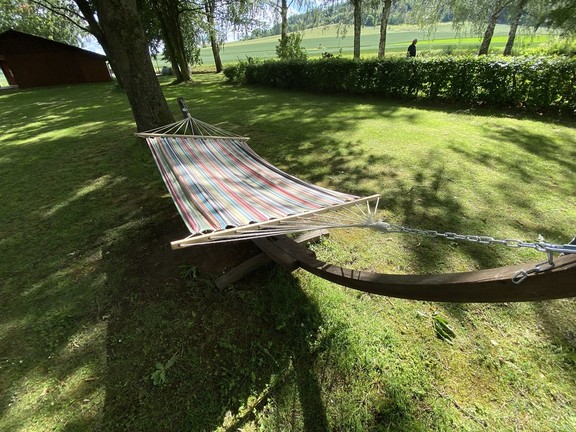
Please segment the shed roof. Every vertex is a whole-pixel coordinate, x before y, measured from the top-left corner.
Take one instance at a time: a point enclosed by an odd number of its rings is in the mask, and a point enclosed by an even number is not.
[[[64,51],[75,52],[79,54],[95,58],[99,58],[105,60],[106,56],[63,43],[11,29],[4,32],[0,33],[0,55],[9,55],[30,53]]]

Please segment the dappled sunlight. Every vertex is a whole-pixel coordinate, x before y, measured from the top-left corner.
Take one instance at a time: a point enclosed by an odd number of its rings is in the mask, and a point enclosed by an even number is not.
[[[99,189],[107,187],[116,187],[126,179],[118,178],[112,179],[108,174],[97,179],[91,181],[87,184],[79,189],[69,198],[57,204],[48,210],[41,213],[42,218],[52,217],[57,212],[70,205],[80,198]]]
[[[52,356],[55,362],[61,361],[64,362],[69,362],[73,357],[80,356],[82,352],[93,350],[95,346],[103,342],[105,338],[107,330],[107,320],[102,320],[95,325],[87,326],[81,329],[76,333],[70,336],[66,345],[62,346],[58,353]]]
[[[23,317],[14,318],[10,320],[5,320],[0,322],[0,346],[5,346],[8,344],[13,342],[14,335],[18,334],[20,329],[30,325],[33,323],[33,317],[29,316],[21,316]],[[22,358],[17,358],[20,356],[15,356],[14,358],[0,357],[0,369],[6,370],[10,365],[14,366],[16,362],[20,362]]]
[[[558,126],[561,141],[532,147],[525,142],[514,146],[514,135],[525,136],[548,124],[538,120],[462,115],[437,110],[434,121],[414,108],[408,111],[400,104],[389,110],[385,109],[386,103],[375,102],[368,114],[355,111],[357,101],[326,97],[332,105],[316,109],[304,103],[287,103],[294,93],[262,90],[283,103],[282,111],[274,114],[281,103],[268,101],[259,94],[240,113],[211,112],[211,107],[206,107],[207,116],[219,120],[231,116],[243,135],[251,136],[251,146],[270,161],[290,173],[325,186],[367,193],[383,192],[383,212],[388,220],[422,228],[535,240],[538,234],[558,241],[572,232],[575,208],[572,170],[557,169],[554,164],[571,168],[574,137],[568,126]],[[447,346],[434,351],[435,361],[422,354],[427,364],[435,364],[434,376],[445,380],[444,369],[455,376],[442,387],[433,390],[438,403],[468,418],[468,426],[484,427],[480,419],[492,416],[503,424],[509,424],[515,417],[502,412],[503,395],[478,401],[478,386],[498,394],[502,386],[510,385],[512,390],[504,394],[511,400],[523,392],[547,402],[537,408],[517,401],[518,422],[534,424],[536,415],[545,417],[551,402],[548,394],[555,385],[537,387],[533,379],[513,387],[513,380],[523,381],[531,369],[523,369],[520,360],[530,363],[535,352],[541,352],[533,346],[547,337],[537,328],[518,327],[521,334],[509,334],[512,344],[515,337],[519,338],[519,347],[500,343],[505,329],[526,318],[537,325],[539,317],[513,305],[474,308],[462,331],[470,334],[469,340],[464,333],[460,346],[465,356],[453,355]],[[470,270],[541,259],[541,255],[532,251],[522,251],[496,246],[459,243],[445,240],[393,235],[382,236],[386,247],[370,233],[355,233],[335,231],[331,238],[318,250],[336,261],[401,273]],[[559,393],[574,394],[567,366],[557,370],[559,381],[565,384]],[[369,127],[370,116],[396,122],[388,128]],[[543,166],[540,160],[562,158],[551,165]],[[444,138],[443,145],[430,146],[438,135]],[[526,194],[526,187],[541,189],[541,194]],[[545,369],[552,373],[559,365],[553,360]],[[537,157],[549,148],[553,150],[554,156]],[[494,325],[494,317],[506,317],[501,325]],[[355,134],[368,130],[370,134],[357,140]],[[344,119],[336,112],[339,108],[350,116]],[[405,152],[387,152],[387,145]],[[414,331],[408,322],[401,331]],[[319,290],[324,293],[326,283],[313,281],[322,286]],[[313,154],[323,154],[322,163]],[[506,353],[516,349],[516,358]],[[280,128],[284,121],[293,126]],[[210,121],[198,111],[197,117]],[[323,105],[323,96],[316,105]]]
[[[108,130],[120,128],[134,129],[134,121],[129,107],[123,99],[123,94],[115,90],[111,84],[99,84],[83,85],[72,87],[62,87],[21,91],[13,95],[19,99],[25,99],[34,94],[40,100],[36,100],[32,103],[18,104],[16,100],[3,107],[3,115],[4,119],[1,126],[4,133],[0,137],[0,142],[5,142],[9,144],[28,144],[37,142],[37,140],[48,141],[69,137],[74,137],[93,134],[97,132],[108,134]],[[83,102],[79,104],[76,98],[84,96]],[[53,91],[58,91],[60,96],[54,97]],[[101,120],[94,120],[97,116]],[[51,95],[46,97],[47,92]],[[100,112],[98,116],[93,115]]]
[[[101,377],[105,363],[105,357],[101,355],[108,324],[104,321],[83,318],[84,323],[75,331],[75,307],[64,302],[56,302],[49,296],[58,296],[52,288],[49,295],[45,295],[41,302],[39,297],[33,300],[37,310],[32,310],[28,321],[18,320],[7,321],[11,327],[7,333],[1,332],[13,340],[1,340],[4,355],[8,355],[0,373],[8,373],[15,377],[20,377],[17,384],[13,382],[10,399],[6,401],[4,419],[6,425],[11,425],[10,430],[28,430],[32,429],[45,430],[77,421],[87,416],[93,421],[99,410],[104,396]],[[104,290],[102,278],[91,287],[85,287],[94,290]],[[78,301],[71,290],[65,290],[73,303]],[[60,274],[58,278],[69,280],[68,275]]]
[[[50,430],[79,422],[93,423],[100,414],[100,410],[105,394],[102,385],[95,384],[101,371],[101,365],[86,364],[65,375],[58,378],[47,376],[43,368],[33,369],[29,371],[25,380],[14,388],[11,401],[4,413],[7,429],[15,431],[36,430]]]
[[[570,364],[562,365],[562,353],[556,349],[558,342],[553,338],[548,342],[549,324],[558,319],[559,324],[550,327],[567,329],[571,326],[564,327],[568,314],[560,313],[563,306],[569,311],[574,304],[572,299],[530,303],[478,304],[441,304],[442,309],[456,330],[458,349],[469,354],[465,357],[452,356],[445,359],[445,366],[450,372],[443,386],[454,398],[469,407],[477,398],[475,391],[479,385],[488,394],[495,394],[504,390],[507,394],[506,399],[514,402],[516,411],[502,410],[500,398],[487,398],[481,403],[482,410],[469,410],[473,414],[490,413],[491,421],[513,422],[532,426],[539,417],[548,418],[551,412],[550,403],[554,406],[573,392],[573,369]],[[561,431],[570,423],[570,417],[560,414],[556,420]],[[550,322],[542,311],[555,311]],[[493,371],[489,376],[481,372],[486,369]],[[474,385],[468,386],[462,384],[470,381]],[[516,400],[517,393],[523,396]],[[568,331],[565,336],[571,337]]]
[[[0,210],[0,280],[0,430],[211,430],[237,428],[329,430],[373,429],[391,424],[405,430],[474,430],[487,420],[489,427],[514,424],[542,425],[548,409],[574,396],[573,301],[532,305],[446,305],[377,297],[336,286],[300,270],[291,275],[271,264],[224,290],[214,288],[213,278],[259,252],[251,244],[235,243],[171,252],[169,242],[187,234],[144,143],[133,138],[134,123],[124,94],[102,84],[0,95],[4,111],[0,141],[1,186],[4,204]],[[537,131],[548,123],[532,120],[454,114],[452,108],[417,108],[411,104],[353,97],[323,96],[224,85],[220,76],[208,75],[197,85],[163,85],[169,101],[185,95],[196,117],[250,138],[250,146],[274,165],[305,180],[344,192],[382,195],[379,216],[393,223],[460,233],[531,237],[540,233],[552,241],[573,230],[576,208],[573,170],[575,128],[555,123],[552,136]],[[392,273],[435,273],[485,268],[523,260],[533,254],[505,248],[394,234],[376,234],[369,230],[342,229],[312,247],[321,258],[359,268]],[[453,346],[437,339],[430,324],[434,312],[444,313],[457,332]],[[153,381],[152,375],[175,355],[175,362],[165,370],[165,380]],[[567,402],[555,408],[566,416],[574,412]],[[499,409],[509,402],[517,408]]]
[[[28,288],[22,290],[20,294],[23,298],[31,297],[37,302],[41,296],[46,300],[50,296],[57,295],[60,290],[65,290],[69,287],[70,283],[78,282],[87,277],[90,278],[85,288],[100,289],[105,288],[106,275],[97,273],[97,268],[100,264],[102,257],[102,249],[97,249],[93,251],[85,251],[81,259],[76,258],[80,251],[73,251],[66,256],[68,263],[65,269],[55,272],[39,282],[32,285]]]
[[[11,302],[14,307],[23,302],[34,305],[23,318],[13,319],[14,312],[3,315],[0,341],[6,361],[1,364],[0,375],[7,373],[19,378],[19,384],[12,384],[13,394],[6,403],[4,422],[15,430],[45,430],[72,424],[93,424],[100,417],[105,395],[103,380],[106,365],[105,344],[108,330],[106,289],[108,275],[101,270],[102,250],[98,248],[75,253],[65,258],[66,267],[52,274],[21,293],[18,301]]]
[[[96,85],[20,92],[7,99],[2,95],[3,110],[0,155],[3,175],[0,181],[4,203],[1,209],[0,250],[2,257],[0,269],[0,381],[7,384],[0,389],[1,430],[91,429],[100,419],[105,396],[107,318],[110,314],[108,274],[101,266],[108,247],[149,223],[157,214],[143,210],[143,204],[154,206],[163,200],[154,196],[155,186],[149,179],[149,153],[132,138],[134,123],[123,93],[109,92],[110,86]],[[76,98],[83,94],[89,97],[80,102]],[[102,92],[110,94],[113,100],[101,96]]]
[[[54,116],[54,120],[45,119],[41,122],[32,123],[11,129],[11,132],[5,134],[0,138],[0,142],[5,141],[8,146],[15,146],[39,143],[45,143],[66,138],[77,140],[79,138],[87,136],[92,136],[103,131],[107,135],[109,130],[116,128],[130,128],[132,122],[128,120],[124,121],[110,122],[89,122],[80,126],[68,126],[69,122],[75,117],[67,118],[64,114]],[[79,114],[76,109],[75,114]],[[58,128],[57,124],[62,126]]]

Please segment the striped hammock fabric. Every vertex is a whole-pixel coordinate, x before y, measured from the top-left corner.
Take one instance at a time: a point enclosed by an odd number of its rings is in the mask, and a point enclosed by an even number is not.
[[[302,231],[326,225],[326,221],[309,224],[309,216],[331,210],[372,200],[377,197],[362,198],[334,191],[307,183],[278,169],[256,154],[242,138],[219,136],[207,136],[154,133],[140,134],[145,137],[166,185],[180,214],[192,236],[178,243],[179,247],[210,241],[261,235],[274,235],[280,228],[283,232]]]

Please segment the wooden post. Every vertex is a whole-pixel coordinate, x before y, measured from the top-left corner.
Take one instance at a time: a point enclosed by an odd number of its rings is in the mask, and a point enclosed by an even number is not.
[[[179,106],[185,120],[189,120],[187,125],[190,129],[189,135],[202,135],[202,134],[195,123],[193,118],[190,113],[189,109],[183,97],[179,97],[177,100]]]
[[[192,118],[187,105],[183,97],[179,97],[177,100],[178,104],[183,115],[184,119]]]
[[[226,287],[235,282],[241,279],[248,274],[267,264],[273,260],[270,256],[263,252],[242,263],[218,278],[215,282],[216,286],[221,289]],[[293,240],[297,243],[305,243],[316,242],[322,237],[328,237],[330,233],[326,230],[317,230],[305,233],[304,233]],[[310,250],[309,253],[314,254]]]

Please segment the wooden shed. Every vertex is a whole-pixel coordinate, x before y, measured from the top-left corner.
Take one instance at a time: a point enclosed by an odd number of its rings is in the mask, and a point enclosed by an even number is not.
[[[8,30],[0,34],[0,67],[9,84],[21,88],[26,88],[55,85],[100,82],[111,80],[105,56],[62,43],[13,30]]]

